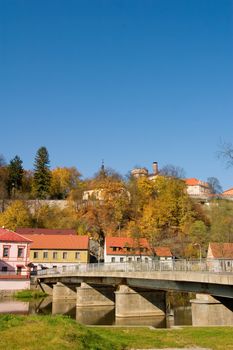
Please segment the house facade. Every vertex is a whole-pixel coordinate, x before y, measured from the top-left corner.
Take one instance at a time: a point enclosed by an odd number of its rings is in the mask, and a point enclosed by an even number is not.
[[[10,230],[4,228],[0,228],[0,290],[9,290],[26,289],[30,288],[29,271],[29,245],[31,244],[31,240]]]
[[[197,197],[207,196],[211,195],[211,189],[208,183],[197,179],[195,178],[189,178],[184,180],[186,184],[187,188],[187,192],[190,196]]]
[[[223,271],[233,272],[233,243],[209,243],[207,255],[207,260],[209,267],[216,272],[224,270]]]
[[[155,259],[163,261],[172,261],[172,254],[169,247],[150,247],[150,246],[146,238],[135,239],[128,237],[106,237],[104,247],[104,263],[113,263],[136,262],[147,262],[151,261]]]
[[[34,271],[46,268],[62,267],[89,262],[89,237],[87,236],[70,235],[54,234],[27,234],[26,237],[32,241],[30,248],[30,256],[29,256],[32,269]]]

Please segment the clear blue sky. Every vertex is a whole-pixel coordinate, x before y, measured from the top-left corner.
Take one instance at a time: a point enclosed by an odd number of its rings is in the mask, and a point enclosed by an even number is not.
[[[223,163],[215,157],[220,141],[233,141],[233,0],[32,0],[0,0],[0,7],[0,151],[8,161],[18,154],[23,161],[25,169],[32,169],[36,151],[41,146],[46,146],[49,152],[52,168],[59,166],[76,166],[85,178],[95,174],[104,158],[105,165],[125,174],[136,165],[147,166],[150,170],[152,161],[158,161],[160,167],[167,164],[173,164],[184,168],[187,177],[196,177],[203,180],[211,176],[217,177],[224,189],[233,187],[233,169],[226,169]]]

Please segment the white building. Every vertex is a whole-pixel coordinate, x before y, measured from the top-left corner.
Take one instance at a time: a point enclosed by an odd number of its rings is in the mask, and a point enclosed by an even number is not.
[[[205,182],[197,179],[195,178],[189,178],[184,180],[186,184],[187,188],[187,192],[190,196],[199,197],[203,196],[207,196],[211,195],[211,189],[208,183]]]
[[[233,272],[233,243],[209,243],[209,245],[207,255],[207,261],[210,268],[215,271],[224,271]]]
[[[145,238],[136,239],[124,237],[106,237],[104,247],[104,262],[107,263],[122,262],[120,263],[127,262],[148,262],[155,259],[166,261],[172,261],[172,254],[169,247],[157,247],[151,248],[148,242]]]

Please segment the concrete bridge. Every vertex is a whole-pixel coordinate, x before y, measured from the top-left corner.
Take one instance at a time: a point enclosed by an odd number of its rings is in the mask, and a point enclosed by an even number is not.
[[[179,260],[175,261],[154,261],[150,263],[135,262],[127,263],[91,264],[85,264],[51,269],[45,270],[41,270],[35,278],[42,289],[52,294],[54,300],[63,299],[76,299],[76,303],[77,307],[84,307],[110,305],[115,305],[116,317],[122,317],[164,315],[166,311],[166,291],[178,291],[198,293],[196,299],[192,301],[193,323],[199,325],[208,323],[213,324],[218,324],[219,319],[227,321],[220,323],[233,324],[233,264],[224,264],[220,264],[212,260],[194,261]],[[210,322],[206,320],[206,317],[211,315]]]

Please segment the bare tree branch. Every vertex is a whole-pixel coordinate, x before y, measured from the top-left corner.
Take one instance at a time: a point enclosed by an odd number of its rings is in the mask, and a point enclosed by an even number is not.
[[[230,142],[221,142],[220,146],[220,150],[217,153],[218,158],[223,159],[225,161],[227,168],[232,167],[233,165],[233,144]]]

